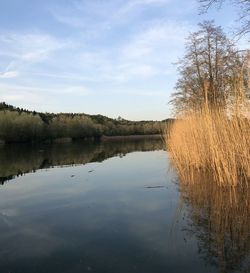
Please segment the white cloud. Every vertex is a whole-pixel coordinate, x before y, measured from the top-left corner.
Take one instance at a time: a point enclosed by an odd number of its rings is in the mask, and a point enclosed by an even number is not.
[[[137,5],[141,5],[156,4],[165,4],[171,1],[169,0],[132,0],[131,2]]]
[[[43,94],[48,93],[53,94],[51,93],[59,94],[57,93],[71,94],[86,95],[90,94],[90,93],[89,89],[84,86],[80,85],[79,86],[75,85],[73,86],[57,85],[49,87],[41,87],[32,85],[28,85],[8,84],[0,84],[0,96],[2,96],[8,93],[13,93],[17,94],[19,92],[30,92],[34,94]],[[24,98],[27,99],[27,98],[28,97]]]
[[[86,76],[80,73],[67,73],[56,73],[40,72],[32,72],[28,71],[27,73],[32,76],[39,77],[39,78],[44,77],[50,79],[48,78],[53,78],[63,80],[80,81],[92,81],[90,82],[96,81],[96,77],[92,77]]]
[[[100,7],[107,4],[98,1],[92,2],[84,1],[87,6],[81,5],[83,2],[77,1],[78,5],[69,5],[69,9],[62,5],[53,10],[54,17],[59,21],[81,29],[70,29],[69,35],[70,39],[61,40],[52,35],[44,33],[8,33],[0,34],[0,54],[6,58],[4,68],[0,74],[6,85],[0,84],[0,99],[16,105],[25,105],[28,97],[33,107],[39,109],[42,104],[58,105],[58,98],[62,98],[62,104],[66,104],[72,101],[81,101],[81,96],[89,96],[90,101],[93,95],[101,95],[123,94],[148,97],[160,97],[167,98],[167,93],[175,68],[172,64],[183,52],[185,38],[193,26],[182,22],[167,20],[163,17],[159,18],[142,18],[144,8],[159,7],[170,2],[170,0],[130,0],[118,5],[114,1],[110,1],[105,10]],[[134,23],[132,28],[124,24],[131,23],[132,18]],[[120,27],[125,31],[121,35],[118,31]],[[93,9],[97,5],[101,5],[97,10]],[[119,90],[122,86],[125,90]],[[139,12],[141,17],[137,18]]]
[[[58,87],[58,91],[61,93],[62,93],[70,95],[85,96],[90,94],[90,92],[88,88],[81,86],[71,86],[69,87],[64,87],[63,89],[63,87],[59,89]]]
[[[121,8],[118,13],[119,15],[124,14],[129,12],[133,9],[141,6],[158,5],[164,5],[168,4],[171,0],[130,0],[123,6]]]
[[[113,91],[110,93],[121,95],[119,94],[123,94],[135,96],[152,97],[162,97],[167,98],[167,95],[165,91],[154,90],[138,89],[116,89],[115,92]]]
[[[8,71],[4,72],[0,72],[0,78],[4,79],[13,78],[17,77],[19,74],[17,71]]]
[[[0,52],[2,51],[8,56],[12,58],[16,57],[17,58],[26,61],[39,61],[47,58],[49,54],[55,50],[62,48],[66,44],[47,34],[28,34],[30,33],[23,34],[9,33],[0,36]]]
[[[157,59],[168,56],[172,59],[173,57],[176,58],[176,53],[179,54],[183,50],[184,46],[185,39],[189,32],[195,27],[191,26],[193,25],[176,22],[170,21],[159,20],[152,23],[140,33],[135,35],[131,40],[123,49],[123,56],[126,58],[133,58],[131,59],[139,58],[143,58],[145,61],[145,57],[152,56],[156,57],[157,54]],[[165,61],[169,61],[166,58]]]
[[[53,67],[54,71],[43,71],[45,70],[30,71],[29,73],[38,77],[56,78],[73,82],[75,80],[85,82],[129,82],[127,81],[149,78],[160,75],[165,76],[175,72],[175,68],[172,64],[182,55],[184,47],[183,43],[192,26],[175,22],[162,20],[158,20],[142,26],[139,32],[134,33],[119,44],[114,46],[98,48],[92,48],[92,43],[88,44],[83,41],[76,40],[72,40],[72,44],[83,44],[75,48],[65,48],[62,55],[53,59],[47,58],[46,63]]]
[[[193,26],[187,24],[162,20],[157,20],[140,28],[139,32],[134,33],[127,39],[117,46],[113,46],[105,48],[93,50],[91,48],[87,48],[83,51],[77,54],[72,60],[72,70],[77,61],[78,61],[77,67],[82,71],[82,77],[86,80],[101,82],[99,81],[112,81],[125,82],[136,79],[153,77],[159,75],[165,76],[175,72],[175,67],[171,64],[174,62],[183,54],[184,46],[184,42],[186,37]]]
[[[121,49],[119,61],[124,69],[120,72],[124,73],[124,77],[142,76],[146,77],[149,76],[151,77],[159,75],[164,76],[176,73],[176,67],[172,64],[175,62],[181,57],[184,51],[184,45],[185,39],[188,34],[194,27],[191,25],[170,21],[158,20],[148,25],[138,33],[134,34],[126,44]]]
[[[145,65],[141,64],[141,65],[136,66],[129,69],[130,74],[132,75],[136,75],[144,77],[147,77],[155,75],[157,72],[157,70],[153,67],[149,65]]]
[[[60,41],[52,36],[45,34],[38,34],[26,33],[22,34],[16,33],[5,33],[0,35],[0,54],[6,59],[8,64],[5,68],[5,72],[0,73],[0,78],[11,78],[16,77],[21,73],[19,72],[23,70],[29,66],[46,61],[51,55],[51,54],[60,49],[64,48],[69,45],[64,41]]]
[[[85,30],[85,34],[92,29],[103,31],[104,29],[108,30],[113,27],[122,23],[127,22],[128,17],[129,13],[133,13],[134,10],[137,10],[143,7],[149,7],[166,5],[173,0],[130,0],[128,1],[75,1],[71,3],[66,6],[60,5],[56,5],[52,6],[49,10],[52,15],[55,19],[61,23],[77,28],[81,28]],[[92,35],[94,33],[91,31]]]
[[[27,104],[27,103],[33,107],[38,108],[45,103],[48,104],[48,96],[52,99],[49,101],[54,101],[54,100],[58,101],[58,96],[62,95],[71,97],[72,95],[77,96],[86,96],[90,94],[89,89],[83,86],[63,86],[57,85],[53,87],[46,88],[46,87],[12,84],[0,84],[0,101],[5,101],[12,104],[17,105],[23,105]]]
[[[54,17],[55,19],[61,23],[63,23],[70,26],[78,28],[82,28],[86,26],[86,24],[83,18],[75,16],[67,15],[67,13],[62,13],[62,11],[58,11],[55,9],[51,9],[51,13]]]
[[[119,75],[121,77],[116,77],[117,78],[120,80],[124,81],[128,81],[130,79],[141,77],[139,78],[151,77],[158,73],[157,69],[152,66],[148,64],[139,63],[137,64],[133,63],[129,63],[127,64],[121,64],[116,73],[117,76]]]
[[[182,20],[181,22],[177,21],[166,20],[164,17],[148,20],[141,14],[143,18],[133,17],[129,18],[133,12],[142,11],[142,7],[148,8],[165,6],[174,1],[170,0],[130,0],[128,1],[75,1],[71,4],[51,7],[50,11],[56,20],[65,23],[70,26],[82,28],[83,34],[81,43],[82,45],[67,63],[69,69],[71,69],[80,80],[95,81],[113,81],[124,82],[138,78],[152,77],[159,75],[170,75],[175,69],[170,66],[183,54],[185,38],[193,27]],[[117,32],[121,23],[132,23],[131,18],[134,20],[134,27],[133,31],[119,35],[118,40],[111,35]],[[113,39],[114,43],[106,45],[109,39]],[[172,70],[170,73],[169,68]]]
[[[32,75],[34,84],[38,84],[42,81],[41,77],[54,78],[62,79],[67,87],[70,83],[74,87],[74,81],[89,82],[104,82],[109,83],[118,82],[123,83],[143,79],[148,79],[159,75],[163,76],[170,75],[176,68],[171,65],[182,53],[184,40],[192,26],[182,23],[163,20],[155,20],[155,21],[142,25],[139,30],[131,34],[117,45],[112,46],[92,48],[92,44],[85,43],[84,39],[80,40],[76,38],[71,40],[71,42],[61,41],[50,35],[46,34],[6,34],[0,36],[0,51],[8,51],[9,63],[4,72],[0,73],[0,78],[7,79],[16,77],[22,73],[22,78]],[[69,89],[61,88],[61,92],[68,93],[85,95],[89,92],[84,86],[85,90],[77,85],[76,89],[72,87]],[[37,63],[43,63],[48,67],[53,69],[46,70],[38,68]],[[59,51],[63,54],[56,55]],[[30,82],[29,79],[26,84]]]
[[[10,85],[0,84],[0,101],[4,101],[11,104],[19,106],[28,103],[30,106],[35,107],[40,104],[41,104],[45,101],[42,95],[37,92],[33,92],[38,90],[32,88],[28,88],[16,85]]]

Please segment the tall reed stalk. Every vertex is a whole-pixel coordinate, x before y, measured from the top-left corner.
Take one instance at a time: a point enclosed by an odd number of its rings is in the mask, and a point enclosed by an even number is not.
[[[230,185],[235,186],[239,184],[248,186],[250,179],[250,120],[245,117],[233,116],[229,117],[225,112],[218,109],[213,110],[205,108],[194,112],[175,122],[166,140],[174,164],[183,180],[188,181],[192,181],[195,173],[207,173],[212,174],[213,179],[219,185]]]

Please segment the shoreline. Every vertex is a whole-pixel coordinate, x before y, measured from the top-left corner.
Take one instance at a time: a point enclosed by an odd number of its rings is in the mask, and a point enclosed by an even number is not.
[[[82,142],[95,141],[112,141],[127,140],[131,140],[154,139],[161,139],[164,137],[160,134],[154,134],[150,135],[127,135],[121,136],[123,135],[117,136],[106,136],[106,135],[98,137],[99,138],[93,137],[87,137],[83,138],[73,139],[69,137],[61,138],[49,139],[45,139],[41,141],[20,141],[6,142],[0,139],[0,146],[4,145],[19,144],[23,144],[46,143],[57,143],[55,144],[62,143],[60,144],[66,143],[79,142],[84,141]]]
[[[154,134],[152,135],[134,135],[118,136],[103,136],[99,139],[102,141],[119,140],[129,140],[146,139],[161,139],[162,137],[162,135],[160,134]]]

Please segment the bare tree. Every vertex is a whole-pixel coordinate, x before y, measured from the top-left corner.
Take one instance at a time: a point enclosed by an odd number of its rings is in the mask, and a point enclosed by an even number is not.
[[[202,13],[207,12],[210,7],[215,6],[219,8],[221,8],[224,2],[230,2],[236,6],[238,6],[239,11],[239,15],[238,20],[240,22],[241,26],[236,30],[236,34],[239,36],[245,35],[250,33],[250,0],[198,0],[201,4],[200,8]]]
[[[239,54],[235,48],[233,43],[226,36],[220,27],[215,26],[213,21],[205,21],[199,24],[200,30],[189,35],[186,45],[186,52],[183,59],[178,62],[179,78],[176,85],[176,91],[172,97],[172,102],[178,112],[188,109],[193,109],[201,106],[205,104],[209,107],[213,107],[218,106],[224,108],[227,100],[229,98],[233,83],[237,72],[241,66],[242,62]]]

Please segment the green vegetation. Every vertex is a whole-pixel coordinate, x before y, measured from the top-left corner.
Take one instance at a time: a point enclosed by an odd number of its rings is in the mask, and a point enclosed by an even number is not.
[[[100,115],[75,114],[71,113],[62,113],[58,114],[33,112],[26,110],[14,107],[3,102],[4,103],[0,103],[0,140],[7,142],[25,142],[49,140],[64,138],[80,139],[89,138],[99,138],[102,136],[118,136],[139,135],[160,134],[163,127],[167,124],[171,123],[171,120],[159,121],[129,121],[121,118],[113,119]]]

